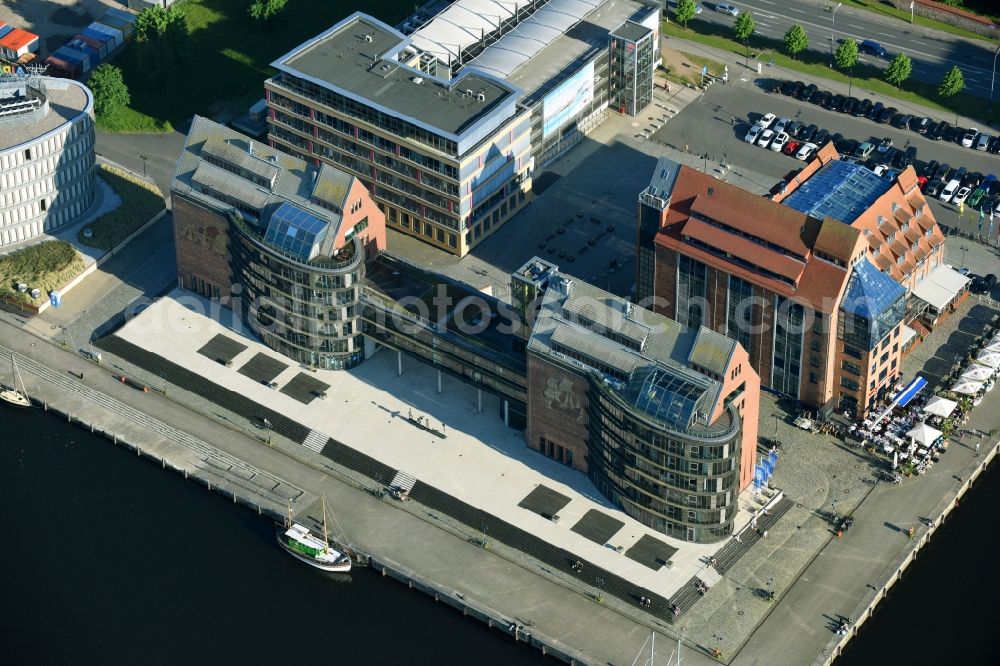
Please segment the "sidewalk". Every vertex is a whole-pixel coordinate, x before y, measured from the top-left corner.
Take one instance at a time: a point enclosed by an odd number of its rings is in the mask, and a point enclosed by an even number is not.
[[[750,70],[745,67],[746,58],[729,51],[709,46],[693,41],[670,37],[667,42],[671,48],[685,51],[711,58],[729,66],[730,84],[740,84],[751,85],[758,79],[793,80],[816,84],[819,88],[837,94],[848,95],[849,88],[851,96],[861,99],[868,97],[875,101],[892,102],[888,105],[895,106],[901,112],[919,116],[928,116],[937,120],[945,120],[954,125],[965,127],[973,127],[996,126],[983,120],[960,116],[955,117],[951,112],[931,108],[870,91],[857,82],[852,86],[826,78],[811,75],[779,66],[772,66],[762,63],[762,73],[757,75],[755,68],[757,61],[750,60]]]

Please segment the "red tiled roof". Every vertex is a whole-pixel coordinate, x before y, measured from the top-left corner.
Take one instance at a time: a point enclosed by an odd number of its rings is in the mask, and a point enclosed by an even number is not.
[[[833,257],[848,262],[857,244],[861,231],[849,225],[829,217],[822,223],[815,242],[814,249]]]
[[[796,297],[807,302],[815,309],[819,311],[829,313],[835,310],[840,297],[846,284],[849,273],[847,269],[817,259],[808,262],[797,287]]]
[[[818,222],[797,211],[745,190],[682,165],[679,170],[671,196],[670,213],[667,218],[667,225],[686,220],[692,210],[804,257],[808,254],[819,228]],[[710,187],[713,194],[707,194]]]
[[[691,218],[685,224],[680,234],[700,241],[721,251],[732,255],[761,268],[786,277],[794,281],[798,280],[804,266],[803,262],[765,247],[750,240],[711,225],[698,219]]]

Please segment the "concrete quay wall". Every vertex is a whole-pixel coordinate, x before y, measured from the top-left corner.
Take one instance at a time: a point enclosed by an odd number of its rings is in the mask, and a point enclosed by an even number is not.
[[[914,536],[912,548],[907,550],[886,566],[885,572],[875,590],[859,601],[853,624],[846,635],[840,636],[835,634],[828,644],[813,662],[813,666],[829,666],[835,662],[848,644],[857,634],[860,627],[870,619],[876,608],[886,597],[889,591],[902,577],[903,573],[916,559],[921,549],[928,544],[937,531],[944,523],[949,514],[959,505],[962,498],[1000,452],[1000,440],[983,451],[982,460],[969,474],[951,496],[942,499],[943,505],[939,513],[930,520],[926,530]]]

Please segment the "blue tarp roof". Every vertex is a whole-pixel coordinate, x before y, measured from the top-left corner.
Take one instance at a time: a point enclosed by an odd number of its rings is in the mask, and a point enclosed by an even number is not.
[[[825,165],[782,202],[789,207],[821,220],[828,216],[839,221],[850,224],[863,212],[869,208],[874,201],[891,187],[892,182],[876,175],[864,166],[839,160],[835,160]]]
[[[881,314],[905,294],[905,289],[897,282],[877,269],[868,259],[864,258],[857,262],[852,271],[841,307],[846,311],[863,317],[870,320]]]
[[[906,407],[907,405],[928,382],[923,378],[917,375],[893,400],[893,403],[901,407]]]

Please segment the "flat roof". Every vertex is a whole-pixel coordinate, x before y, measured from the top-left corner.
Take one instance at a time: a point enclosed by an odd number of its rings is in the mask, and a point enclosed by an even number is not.
[[[70,123],[85,113],[89,113],[92,107],[93,99],[89,90],[81,83],[68,79],[41,77],[45,87],[45,93],[49,103],[49,112],[38,121],[25,125],[6,127],[0,122],[0,153],[7,150],[32,141],[66,124]]]
[[[627,21],[623,24],[611,32],[612,36],[629,41],[636,42],[652,32],[649,28],[633,21]]]
[[[433,131],[440,131],[457,137],[520,93],[518,89],[488,75],[467,70],[448,83],[403,65],[394,56],[409,44],[410,38],[372,17],[357,13],[274,61],[272,66],[291,75],[300,77]]]

